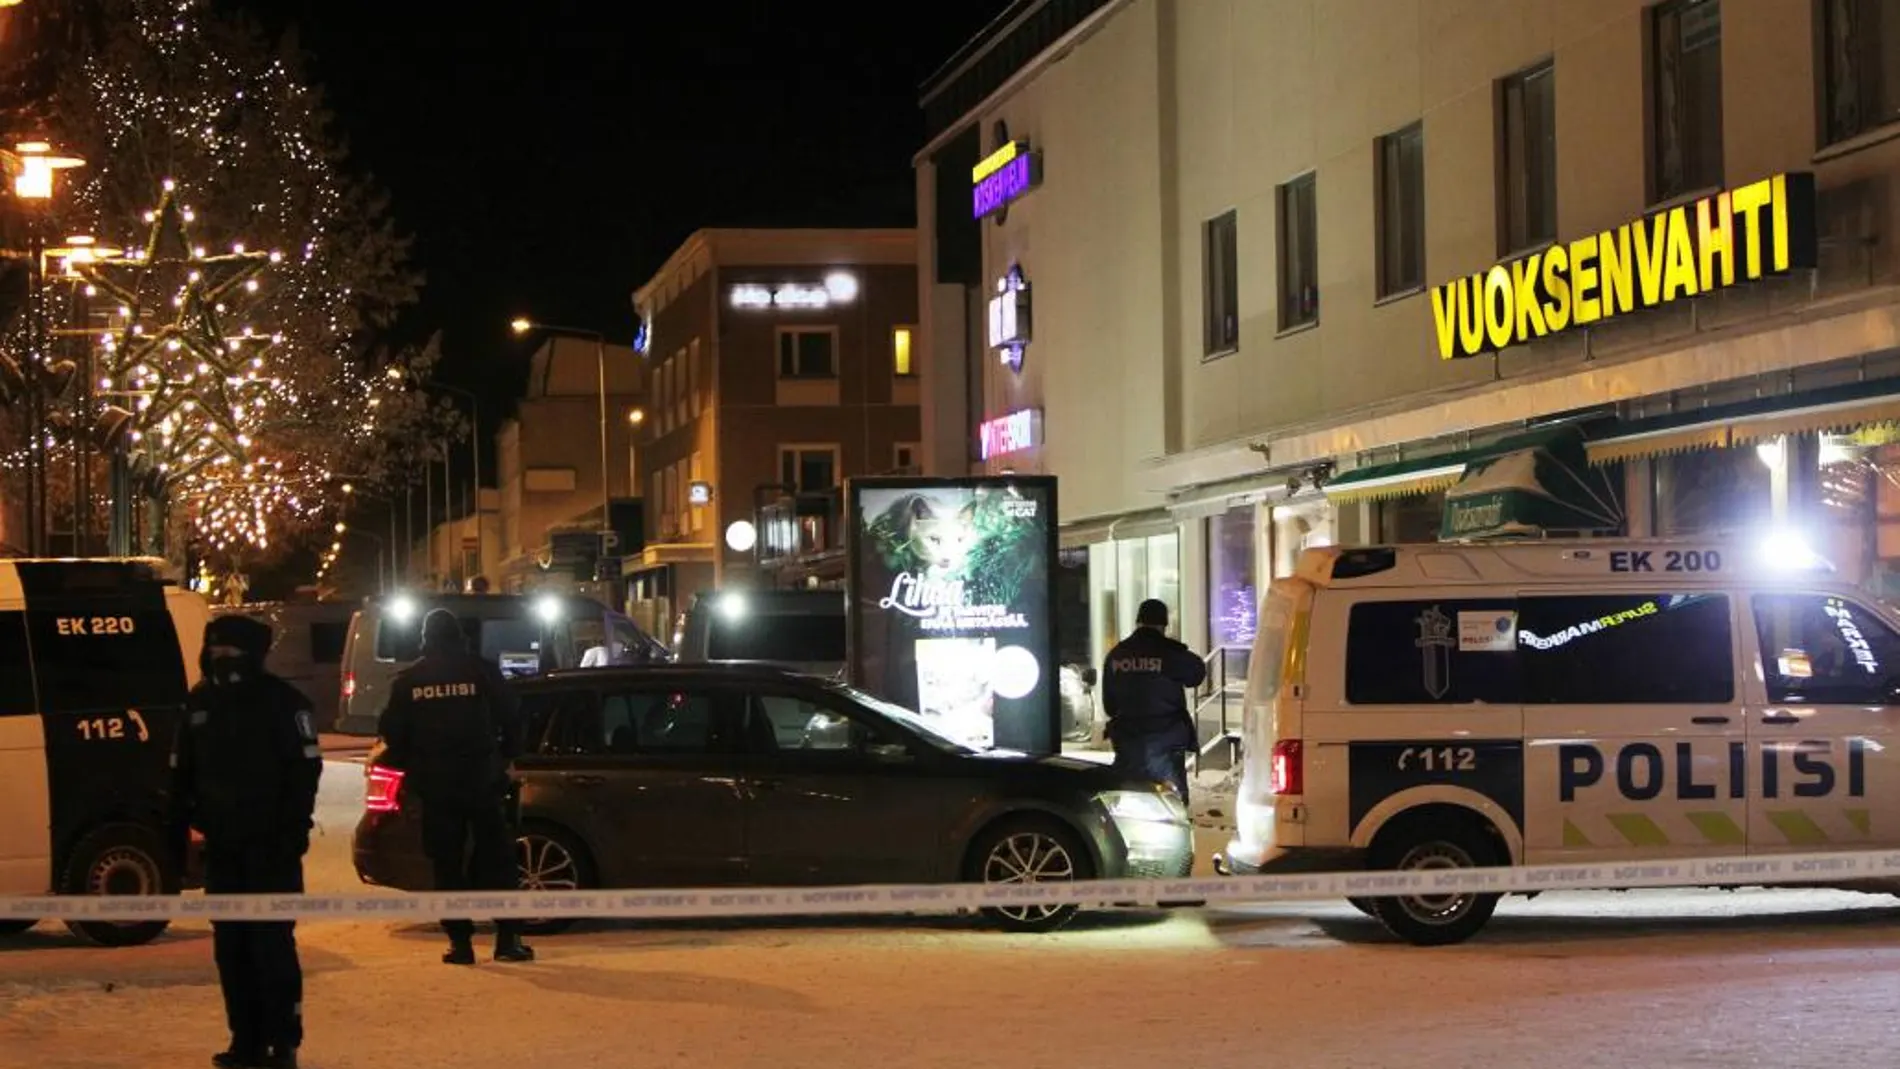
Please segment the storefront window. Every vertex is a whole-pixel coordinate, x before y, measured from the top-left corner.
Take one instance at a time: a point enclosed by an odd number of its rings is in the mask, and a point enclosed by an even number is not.
[[[1137,609],[1143,600],[1157,597],[1169,606],[1172,618],[1177,621],[1181,610],[1179,542],[1177,532],[1090,545],[1088,573],[1093,663],[1100,664],[1109,649],[1132,630]]]
[[[1213,646],[1250,649],[1256,633],[1258,602],[1256,583],[1256,508],[1250,504],[1229,509],[1208,521],[1208,594],[1209,634]]]
[[[1335,544],[1334,507],[1323,499],[1316,499],[1274,506],[1271,511],[1273,559],[1272,578],[1282,578],[1294,574],[1300,554],[1308,549]]]
[[[1415,494],[1381,501],[1378,506],[1380,541],[1385,544],[1408,544],[1438,542],[1446,495],[1442,490],[1427,494]]]
[[[1762,447],[1704,450],[1662,457],[1655,460],[1656,486],[1656,533],[1662,537],[1683,537],[1729,535],[1743,536],[1764,531],[1774,523],[1773,492],[1775,465],[1781,463],[1782,449],[1778,443],[1766,443]]]

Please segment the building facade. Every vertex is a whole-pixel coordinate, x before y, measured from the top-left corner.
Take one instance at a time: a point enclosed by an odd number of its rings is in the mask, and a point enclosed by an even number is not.
[[[706,230],[694,233],[633,296],[647,346],[648,403],[638,428],[648,536],[643,558],[629,565],[633,600],[649,604],[643,618],[686,607],[694,592],[716,584],[790,582],[823,575],[821,564],[842,546],[836,493],[846,478],[917,467],[921,456],[918,293],[915,230]]]
[[[1040,472],[1060,476],[1065,576],[1087,616],[1064,622],[1070,658],[1095,662],[1147,595],[1180,607],[1182,637],[1203,649],[1245,650],[1260,589],[1309,546],[1521,532],[1750,537],[1794,527],[1854,581],[1900,590],[1900,251],[1900,16],[1878,0],[1020,0],[924,87],[930,141],[917,157],[922,308],[932,386],[959,387],[965,406],[925,430],[934,469]]]
[[[602,350],[592,340],[550,335],[532,354],[527,389],[513,416],[497,431],[495,483],[500,495],[500,556],[495,590],[513,592],[541,587],[557,549],[552,535],[564,529],[592,533],[601,530],[603,494],[612,504],[610,513],[624,513],[626,504],[640,494],[627,461],[636,448],[635,429],[629,419],[645,405],[645,366],[632,347],[608,344]],[[608,462],[602,471],[602,433]],[[627,531],[619,539],[624,543],[639,532]],[[569,569],[563,569],[562,580],[577,578]],[[603,429],[602,388],[606,391]]]

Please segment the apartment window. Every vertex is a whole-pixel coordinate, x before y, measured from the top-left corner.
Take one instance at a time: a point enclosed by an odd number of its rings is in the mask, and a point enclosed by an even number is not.
[[[920,451],[917,443],[900,443],[894,446],[893,461],[893,469],[902,473],[913,473],[919,470],[920,466],[919,459]]]
[[[1316,206],[1316,174],[1309,173],[1277,187],[1279,295],[1279,329],[1284,331],[1313,324],[1318,321],[1319,290],[1317,277]]]
[[[1424,176],[1422,123],[1416,123],[1380,138],[1377,145],[1377,254],[1379,266],[1378,294],[1381,298],[1422,289],[1424,282]]]
[[[909,326],[901,326],[893,328],[892,339],[892,354],[894,374],[899,377],[909,377],[916,374],[913,359],[913,328]]]
[[[1846,140],[1885,124],[1900,121],[1900,8],[1890,0],[1820,0],[1822,15],[1823,126],[1828,143]]]
[[[800,445],[796,446],[783,446],[779,449],[781,482],[801,493],[825,492],[836,488],[839,464],[837,445]]]
[[[1203,231],[1204,311],[1204,356],[1212,357],[1235,351],[1238,345],[1237,212],[1229,211],[1204,223]]]
[[[1500,84],[1501,110],[1501,241],[1503,254],[1519,252],[1556,239],[1556,144],[1554,124],[1554,66],[1548,62],[1503,80]]]
[[[834,327],[785,327],[778,330],[779,374],[780,378],[831,378],[837,376],[837,333]]]
[[[1721,0],[1670,0],[1651,9],[1652,57],[1652,200],[1664,201],[1692,192],[1721,186],[1723,168],[1721,42]]]
[[[695,418],[701,413],[703,405],[703,376],[702,353],[699,339],[695,338],[688,345],[688,388],[690,416]]]

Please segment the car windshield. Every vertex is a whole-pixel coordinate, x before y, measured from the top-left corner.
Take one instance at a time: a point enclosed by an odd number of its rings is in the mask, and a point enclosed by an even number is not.
[[[952,753],[971,754],[979,752],[946,735],[927,719],[912,711],[848,685],[836,684],[836,689],[859,704],[911,730],[939,749]]]

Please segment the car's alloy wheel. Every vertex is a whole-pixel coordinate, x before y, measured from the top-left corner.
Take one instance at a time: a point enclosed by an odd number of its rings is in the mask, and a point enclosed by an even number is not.
[[[526,891],[567,892],[585,889],[590,883],[584,861],[566,836],[552,829],[530,828],[517,837],[517,875],[519,889]],[[575,918],[536,918],[522,921],[522,929],[530,934],[552,934],[572,927]]]
[[[1072,882],[1078,878],[1077,863],[1069,848],[1054,835],[1039,829],[1026,829],[1009,832],[994,843],[984,859],[981,874],[983,882],[999,884],[1061,882]],[[1073,913],[1073,907],[1058,905],[1030,905],[1026,906],[995,907],[993,913],[1015,927],[1034,929],[1047,924],[1066,912]]]

